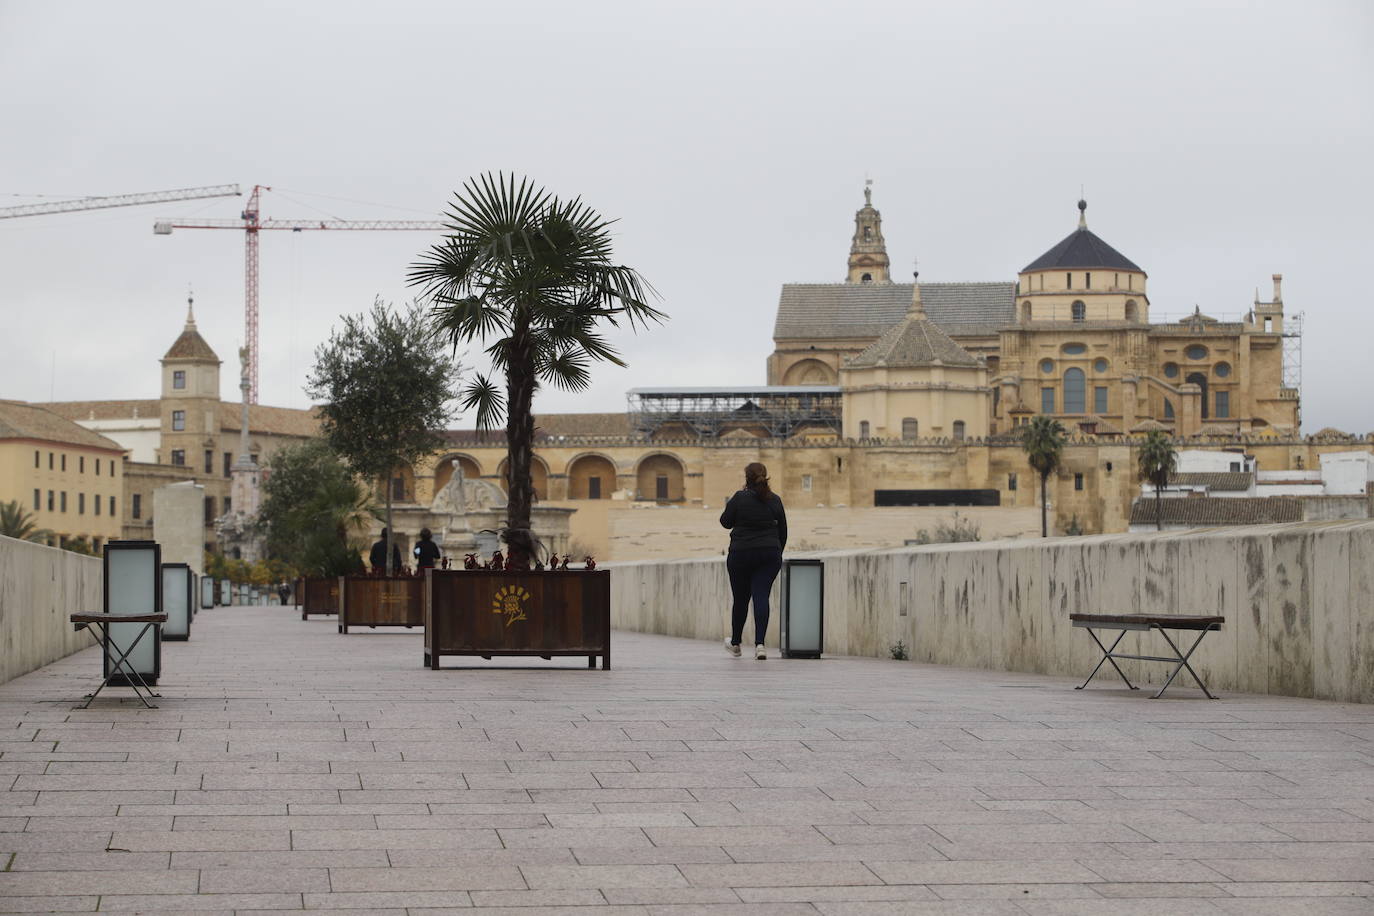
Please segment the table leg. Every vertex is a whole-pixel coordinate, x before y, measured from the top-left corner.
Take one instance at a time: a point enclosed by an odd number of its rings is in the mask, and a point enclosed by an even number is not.
[[[1103,652],[1103,656],[1083,684],[1075,688],[1080,690],[1085,688],[1105,662],[1109,662],[1129,688],[1134,690],[1139,688],[1131,684],[1112,657],[1112,653],[1128,631],[1122,630],[1110,648],[1105,647],[1097,636],[1093,627],[1085,627],[1094,641]]]
[[[86,703],[75,708],[86,709],[115,675],[122,669],[127,673],[128,684],[146,708],[157,708],[156,704],[152,704],[144,697],[143,692],[147,693],[148,697],[160,697],[161,695],[154,692],[144,680],[131,663],[126,662],[144,636],[152,629],[153,624],[144,624],[143,628],[127,649],[116,660],[110,649],[106,645],[107,632],[102,629],[100,638],[93,636],[101,646],[104,654],[112,663],[110,675],[103,679],[96,691],[86,697]],[[138,688],[141,684],[143,693]]]
[[[1161,634],[1175,654],[1179,663],[1158,691],[1152,698],[1159,698],[1171,683],[1182,668],[1186,668],[1209,699],[1217,699],[1208,690],[1205,684],[1189,663],[1189,659],[1209,630],[1202,630],[1186,654],[1180,652],[1176,644],[1168,636],[1165,628],[1158,628]]]

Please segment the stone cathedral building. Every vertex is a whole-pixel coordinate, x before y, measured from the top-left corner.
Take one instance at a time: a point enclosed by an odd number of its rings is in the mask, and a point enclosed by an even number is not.
[[[1019,271],[1016,281],[926,284],[893,282],[879,212],[866,189],[864,206],[858,210],[844,283],[791,283],[782,288],[767,375],[771,385],[840,385],[845,391],[845,435],[898,439],[1007,433],[1037,413],[1058,417],[1070,430],[1099,435],[1165,429],[1181,436],[1235,435],[1265,430],[1298,431],[1298,390],[1283,387],[1283,307],[1280,275],[1273,276],[1273,299],[1254,302],[1242,321],[1222,322],[1196,311],[1180,322],[1151,323],[1146,271],[1090,230],[1081,199],[1077,229]],[[955,344],[931,363],[941,367],[940,380],[882,379],[881,367],[894,371],[893,354],[869,352],[908,318],[914,298],[933,326]],[[973,358],[986,366],[988,378],[951,380],[954,369]],[[880,389],[887,391],[883,400],[861,395]]]

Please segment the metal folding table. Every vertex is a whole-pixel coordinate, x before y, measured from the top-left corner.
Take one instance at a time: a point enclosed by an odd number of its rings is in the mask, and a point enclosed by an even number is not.
[[[168,615],[164,613],[139,615],[89,614],[76,613],[71,615],[70,620],[76,630],[87,629],[101,647],[110,663],[110,669],[95,692],[85,696],[86,702],[75,708],[86,709],[104,688],[123,673],[123,678],[147,708],[158,708],[144,697],[159,698],[160,694],[154,692],[132,664],[127,661],[140,641],[156,626],[165,623]],[[121,653],[117,643],[107,638],[108,628],[111,624],[131,624],[144,624],[126,650]]]
[[[1151,614],[1111,615],[1107,614],[1070,614],[1072,626],[1085,628],[1104,655],[1078,689],[1085,688],[1105,662],[1109,662],[1130,689],[1136,690],[1114,659],[1127,659],[1175,663],[1174,669],[1159,690],[1152,698],[1159,698],[1182,669],[1186,668],[1209,699],[1217,699],[1209,691],[1201,678],[1189,663],[1189,659],[1208,632],[1221,629],[1225,618],[1220,616]],[[1117,646],[1129,631],[1147,631],[1157,629],[1175,655],[1169,656],[1157,656],[1115,652]],[[1181,652],[1177,644],[1168,634],[1167,630],[1198,631],[1198,636],[1186,652]],[[1096,633],[1096,629],[1121,630],[1110,647],[1104,645]]]

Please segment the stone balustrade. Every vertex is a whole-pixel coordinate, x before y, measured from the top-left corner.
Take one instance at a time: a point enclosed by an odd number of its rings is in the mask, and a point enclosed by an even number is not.
[[[899,639],[916,662],[1082,678],[1101,656],[1085,632],[1071,628],[1070,612],[1223,614],[1226,628],[1206,637],[1193,662],[1213,690],[1374,703],[1374,521],[1359,520],[1171,532],[924,546],[874,551],[834,551],[810,554],[825,559],[825,652],[886,658]],[[611,622],[615,628],[719,641],[728,633],[729,591],[723,559],[614,564]],[[1137,684],[1159,684],[1169,666],[1129,661],[1122,666]],[[1159,655],[1158,633],[1130,634],[1121,642],[1126,651]],[[776,645],[778,589],[774,589],[770,645]],[[1103,688],[1122,686],[1111,670]]]
[[[68,618],[75,612],[98,612],[102,611],[103,569],[101,559],[0,536],[0,648],[0,684],[94,644],[88,634],[74,630]]]

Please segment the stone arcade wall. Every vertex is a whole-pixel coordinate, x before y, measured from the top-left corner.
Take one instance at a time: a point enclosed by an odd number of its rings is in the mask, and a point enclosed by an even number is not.
[[[876,551],[843,551],[809,554],[825,558],[826,653],[888,657],[890,644],[902,639],[917,662],[1083,678],[1100,656],[1086,632],[1072,628],[1067,615],[1074,612],[1132,613],[1137,612],[1219,613],[1228,618],[1224,630],[1208,635],[1192,662],[1213,689],[1374,703],[1374,521],[1332,521],[1152,534],[1126,534],[1013,542],[940,545]],[[729,594],[723,559],[614,565],[612,592],[613,627],[720,641],[728,631]],[[1122,662],[1136,684],[1159,684],[1167,674],[1167,664]],[[1159,634],[1129,634],[1121,646],[1145,654],[1160,654]],[[1122,686],[1108,667],[1104,685]],[[769,643],[776,645],[776,612]],[[1179,682],[1192,684],[1185,671]]]
[[[95,644],[87,633],[74,631],[68,616],[77,611],[100,612],[102,605],[103,573],[100,559],[0,536],[0,684]]]

